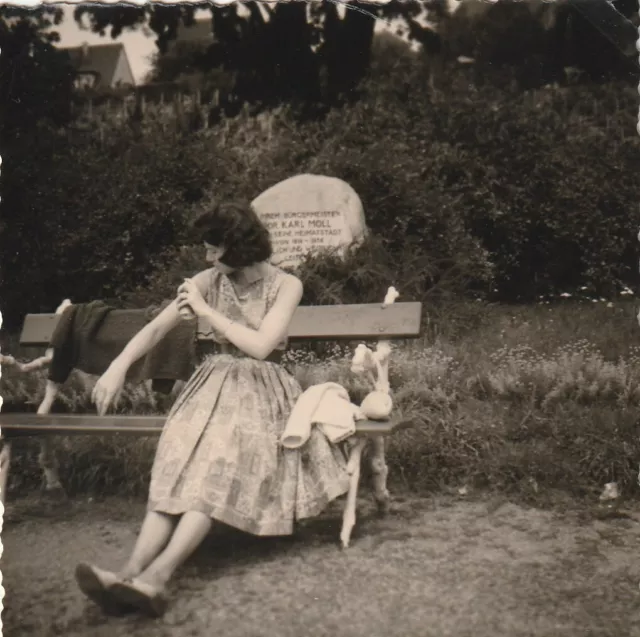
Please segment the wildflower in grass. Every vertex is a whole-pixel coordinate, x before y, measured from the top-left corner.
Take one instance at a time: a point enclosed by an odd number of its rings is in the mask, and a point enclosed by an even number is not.
[[[640,393],[640,380],[637,370],[627,361],[607,361],[599,350],[586,340],[579,340],[560,347],[550,356],[543,356],[528,346],[522,345],[513,347],[503,346],[489,356],[491,367],[478,382],[490,395],[506,398],[522,398],[524,394],[533,395],[545,405],[558,400],[574,400],[580,403],[611,400],[627,404],[636,402]],[[635,352],[636,361],[639,355]]]

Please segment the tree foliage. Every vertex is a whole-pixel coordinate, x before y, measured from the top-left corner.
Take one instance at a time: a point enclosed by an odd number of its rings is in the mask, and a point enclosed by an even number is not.
[[[414,30],[425,30],[415,18],[432,3],[394,0],[383,7],[370,3],[357,1],[348,3],[348,9],[342,17],[335,2],[234,3],[223,8],[201,3],[185,6],[148,5],[143,7],[107,7],[81,6],[75,12],[77,21],[87,17],[93,31],[116,38],[126,29],[145,25],[155,33],[159,56],[153,79],[157,81],[174,81],[188,69],[195,73],[207,73],[214,69],[225,72],[232,85],[231,91],[236,101],[270,105],[295,101],[310,103],[321,101],[334,103],[342,97],[356,98],[355,88],[368,71],[376,19],[400,18],[413,25]],[[180,26],[193,26],[196,10],[209,9],[212,16],[213,42],[205,52],[183,51],[178,64],[173,64],[169,45],[176,37]],[[441,0],[433,0],[433,6],[441,5]]]
[[[69,121],[71,114],[72,71],[67,57],[53,46],[59,39],[58,33],[49,29],[62,21],[62,12],[61,8],[43,7],[32,9],[5,6],[0,8],[0,116],[0,143],[5,145],[18,138],[40,121],[48,120],[60,126]]]
[[[342,98],[357,99],[357,87],[370,69],[375,20],[388,20],[420,46],[433,66],[450,67],[461,54],[473,58],[480,77],[486,81],[515,78],[525,88],[565,80],[564,68],[571,65],[586,72],[590,79],[632,74],[637,68],[628,51],[633,42],[614,43],[609,32],[616,28],[611,19],[616,10],[628,17],[637,14],[637,0],[617,0],[600,8],[600,14],[587,18],[578,4],[583,0],[560,0],[551,4],[534,0],[488,2],[469,0],[451,14],[445,0],[392,0],[382,6],[360,1],[349,2],[342,17],[335,2],[234,3],[225,7],[203,4],[176,6],[160,5],[104,7],[85,5],[75,10],[78,21],[87,17],[93,31],[116,38],[126,29],[147,26],[156,36],[158,52],[152,80],[161,82],[174,81],[186,75],[208,76],[228,96],[227,112],[235,116],[244,102],[264,107],[293,102],[334,104]],[[193,26],[197,10],[208,9],[212,17],[213,42],[203,51],[169,48],[180,28]],[[613,35],[629,40],[630,28]]]
[[[638,71],[634,46],[635,32],[631,22],[625,23],[625,17],[636,20],[638,12],[638,0],[615,0],[611,2],[585,2],[581,0],[562,0],[551,3],[535,0],[489,3],[478,0],[466,0],[455,13],[447,17],[442,33],[452,56],[464,55],[473,58],[484,80],[502,79],[503,83],[515,79],[522,88],[530,88],[554,82],[562,83],[566,80],[565,67],[574,67],[583,73],[585,81],[597,81],[634,76]]]
[[[2,261],[0,298],[4,315],[21,295],[27,294],[22,276],[28,269],[35,252],[48,250],[48,240],[39,232],[42,209],[25,205],[25,197],[30,188],[39,187],[32,177],[39,172],[48,170],[51,165],[50,145],[60,143],[56,130],[71,120],[72,71],[67,57],[53,46],[59,35],[51,29],[62,20],[62,9],[45,7],[27,9],[5,6],[0,9],[0,151],[3,163],[0,179],[0,253]],[[20,302],[14,309],[21,311]]]

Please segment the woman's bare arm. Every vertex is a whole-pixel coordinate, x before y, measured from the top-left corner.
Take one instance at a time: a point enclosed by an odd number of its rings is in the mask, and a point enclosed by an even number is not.
[[[265,359],[275,348],[287,334],[291,320],[302,298],[303,288],[302,284],[298,278],[292,275],[287,275],[281,285],[275,302],[273,306],[264,318],[259,329],[255,330],[233,322],[219,312],[209,307],[202,313],[202,318],[211,324],[213,328],[224,334],[229,341],[248,355],[261,360]]]
[[[174,300],[132,338],[112,364],[127,369],[135,362],[146,354],[162,340],[167,333],[183,320],[179,313],[176,300]],[[205,297],[210,275],[209,271],[204,271],[199,273],[191,279],[196,285],[201,294]]]

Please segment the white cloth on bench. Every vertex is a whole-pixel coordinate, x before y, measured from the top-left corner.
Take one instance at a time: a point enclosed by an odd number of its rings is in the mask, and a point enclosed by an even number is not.
[[[285,448],[294,449],[303,446],[309,438],[312,426],[317,425],[330,442],[335,444],[343,441],[355,433],[356,429],[356,420],[366,419],[359,407],[351,402],[347,390],[337,383],[328,382],[311,386],[300,395],[291,413],[284,431],[281,437],[281,443]]]

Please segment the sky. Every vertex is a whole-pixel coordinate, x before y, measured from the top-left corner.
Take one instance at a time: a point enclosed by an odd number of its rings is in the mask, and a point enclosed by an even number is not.
[[[57,46],[62,47],[72,47],[79,46],[86,42],[90,45],[120,42],[124,44],[136,83],[141,84],[150,69],[150,58],[156,50],[154,34],[148,34],[141,28],[134,31],[125,31],[114,41],[107,32],[104,37],[93,33],[87,28],[81,28],[74,19],[73,14],[75,5],[63,4],[64,21],[54,29],[60,34],[60,41]],[[379,20],[377,30],[384,30],[386,24]],[[204,9],[202,16],[207,17],[210,10]],[[450,0],[452,5],[459,3],[454,0]]]

